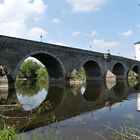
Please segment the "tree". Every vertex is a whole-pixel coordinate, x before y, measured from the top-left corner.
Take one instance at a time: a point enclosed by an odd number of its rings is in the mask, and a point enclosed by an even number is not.
[[[18,73],[18,78],[37,78],[37,72],[36,74],[37,70],[39,70],[41,66],[42,65],[40,65],[36,62],[32,60],[28,60],[26,61],[22,64]]]

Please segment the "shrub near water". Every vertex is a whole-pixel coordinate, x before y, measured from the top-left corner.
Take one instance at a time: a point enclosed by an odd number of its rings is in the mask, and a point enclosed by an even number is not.
[[[16,131],[14,127],[8,127],[4,126],[4,128],[0,130],[0,140],[16,140]]]

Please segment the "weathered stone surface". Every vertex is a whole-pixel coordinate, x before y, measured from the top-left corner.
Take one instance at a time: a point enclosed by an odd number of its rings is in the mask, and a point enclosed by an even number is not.
[[[115,86],[116,84],[116,76],[109,70],[108,69],[106,76],[105,77],[106,81],[106,85],[109,90]]]
[[[46,67],[48,71],[50,80],[54,80],[65,81],[67,78],[67,73],[71,73],[74,69],[78,71],[86,64],[85,68],[86,72],[86,76],[87,76],[89,80],[96,79],[96,78],[103,79],[108,70],[113,71],[111,72],[115,73],[116,77],[127,78],[127,71],[136,67],[139,69],[137,71],[139,75],[140,73],[140,62],[138,61],[122,57],[114,56],[110,54],[109,55],[106,60],[106,58],[104,54],[91,51],[84,50],[78,49],[52,44],[22,39],[10,37],[2,36],[1,34],[0,39],[0,64],[4,65],[8,71],[7,77],[8,77],[9,84],[14,83],[16,78],[17,72],[19,69],[24,60],[30,56],[31,56],[37,59],[43,63]]]
[[[108,70],[105,77],[107,80],[116,80],[116,76],[109,70]]]

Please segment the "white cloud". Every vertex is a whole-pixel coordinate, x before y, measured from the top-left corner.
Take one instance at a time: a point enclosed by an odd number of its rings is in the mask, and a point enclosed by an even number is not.
[[[39,40],[41,35],[43,40],[43,37],[47,36],[48,33],[42,29],[37,27],[33,27],[35,28],[31,28],[28,33],[29,33],[28,36],[29,39],[30,37],[30,36],[36,40]]]
[[[60,21],[60,19],[56,18],[55,17],[52,21],[54,22],[52,23],[58,24]]]
[[[66,43],[54,41],[52,40],[47,42],[49,42],[49,43],[58,45],[65,46],[70,46],[66,44]]]
[[[105,4],[108,0],[67,0],[70,4],[72,6],[72,10],[76,12],[86,12],[95,11],[99,9],[100,9],[101,6]]]
[[[37,27],[33,25],[36,20],[42,18],[45,13],[47,9],[47,5],[44,4],[43,0],[21,0],[23,1],[17,0],[4,0],[4,1],[0,3],[0,32],[1,34],[10,36],[19,37],[38,40],[37,37],[38,39],[40,35],[47,35],[47,32],[40,27]],[[28,23],[30,20],[30,28],[28,24]]]
[[[92,30],[91,33],[85,33],[85,36],[92,37],[94,37],[99,34],[94,30]]]
[[[118,33],[120,34],[120,35],[127,38],[131,36],[133,34],[132,30],[128,30],[128,31]]]
[[[71,34],[76,37],[81,35],[81,32],[80,31],[76,31]]]
[[[89,33],[83,33],[79,31],[76,31],[71,34],[76,37],[78,36],[82,36],[81,35],[83,36],[90,37],[94,37],[99,34],[97,32],[93,30],[94,31],[92,31]]]
[[[118,42],[112,41],[108,41],[95,39],[95,41],[94,39],[91,43],[91,46],[94,48],[112,48],[119,47],[122,45]]]

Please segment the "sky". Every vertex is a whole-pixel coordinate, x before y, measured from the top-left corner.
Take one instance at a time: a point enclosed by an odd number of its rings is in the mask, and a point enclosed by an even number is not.
[[[0,0],[0,34],[10,36],[22,38],[39,41],[56,44],[62,45],[70,47],[77,48],[105,53],[109,51],[111,54],[131,58],[135,58],[134,43],[140,41],[140,6],[138,6],[140,0],[77,0]]]

